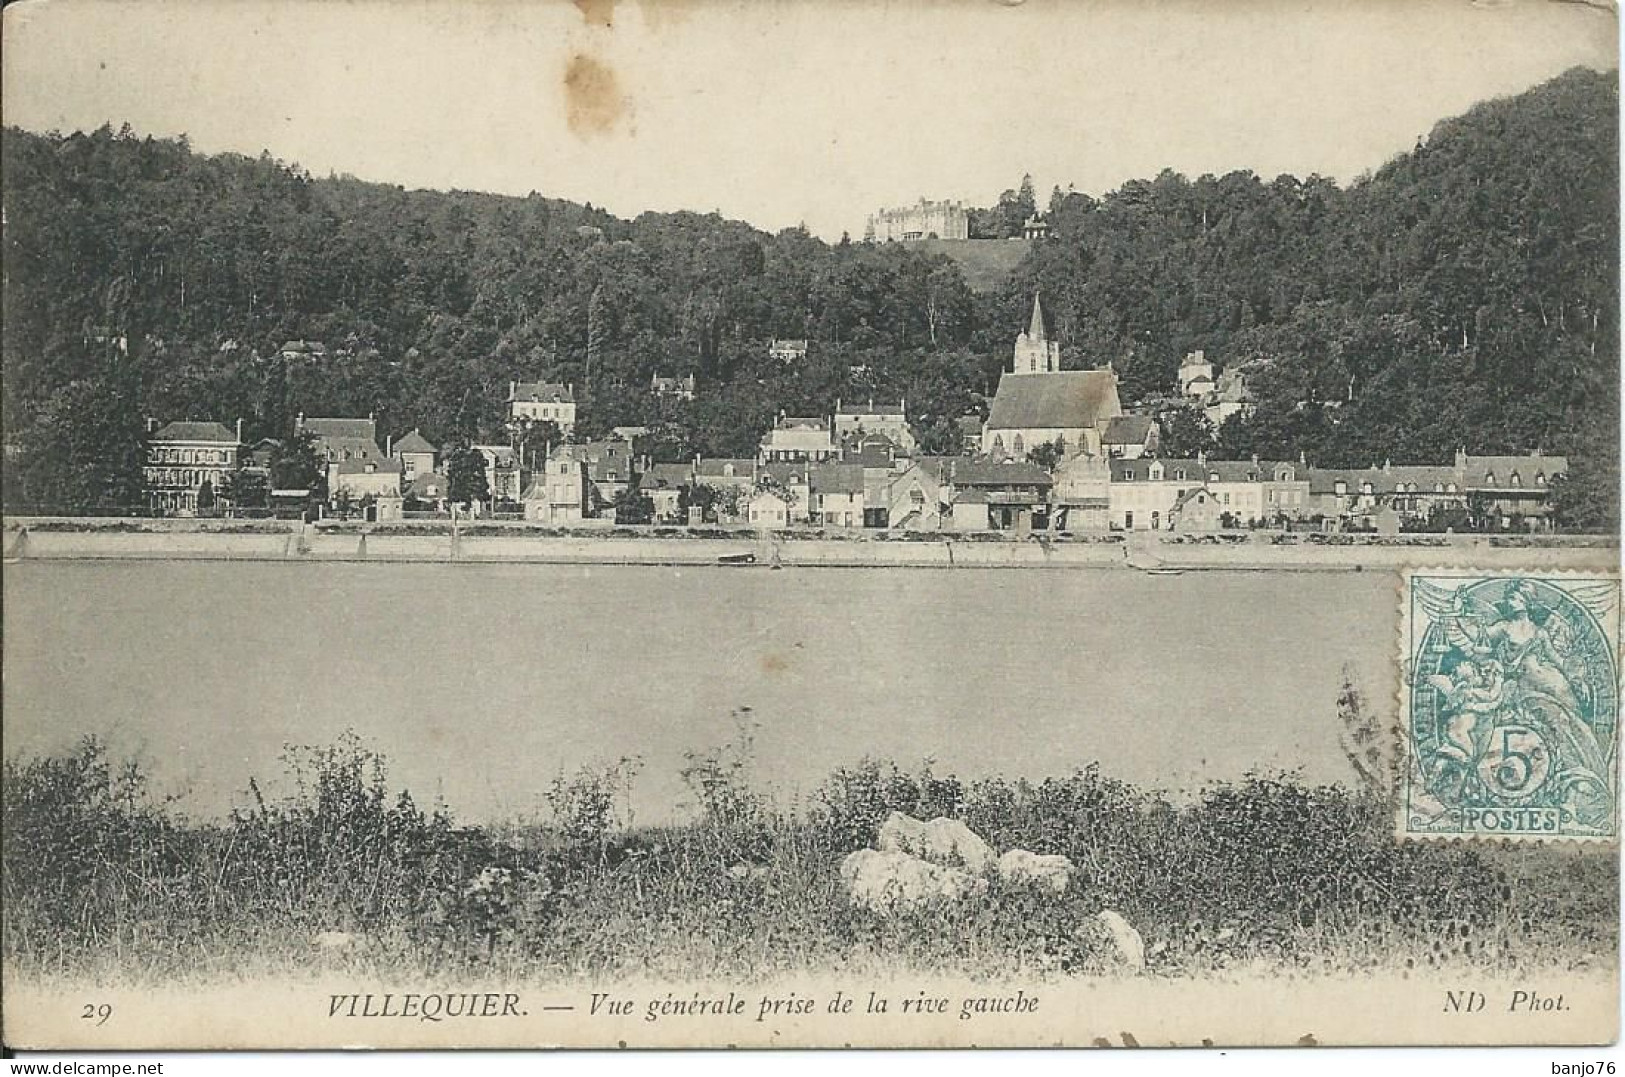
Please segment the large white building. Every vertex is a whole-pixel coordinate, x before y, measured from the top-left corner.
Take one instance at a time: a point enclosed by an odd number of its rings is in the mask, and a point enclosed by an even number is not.
[[[168,423],[149,434],[143,475],[151,508],[157,512],[189,515],[199,510],[199,498],[206,485],[211,495],[219,495],[226,476],[236,469],[240,440],[238,433],[218,422],[177,421]]]

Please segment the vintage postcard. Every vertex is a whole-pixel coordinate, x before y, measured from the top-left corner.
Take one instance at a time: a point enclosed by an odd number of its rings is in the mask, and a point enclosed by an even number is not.
[[[1611,6],[1526,0],[1016,0],[566,1],[22,0],[3,9],[4,479],[3,1043],[10,1049],[1602,1045],[1618,1037],[1620,699],[1618,22]]]

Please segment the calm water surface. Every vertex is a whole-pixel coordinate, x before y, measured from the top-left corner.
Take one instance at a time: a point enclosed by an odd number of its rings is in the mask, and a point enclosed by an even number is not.
[[[8,758],[65,748],[90,731],[147,760],[165,791],[195,814],[217,814],[240,802],[250,776],[277,787],[283,743],[326,743],[350,726],[391,758],[393,778],[424,803],[438,794],[465,819],[503,818],[539,809],[543,788],[560,768],[636,754],[646,763],[632,798],[640,822],[683,813],[683,753],[716,747],[734,734],[733,710],[752,708],[759,776],[784,794],[807,794],[835,767],[872,755],[911,765],[930,757],[940,773],[1045,776],[1098,761],[1107,774],[1176,791],[1255,770],[1292,770],[1313,783],[1350,778],[1337,742],[1335,700],[1346,662],[1383,710],[1393,710],[1395,578],[1387,574],[1193,573],[1174,578],[1089,570],[754,569],[528,565],[23,562],[4,569],[4,722]]]

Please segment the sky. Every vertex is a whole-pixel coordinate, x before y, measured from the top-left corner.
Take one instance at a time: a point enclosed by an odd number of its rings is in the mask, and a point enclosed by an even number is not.
[[[771,230],[802,223],[827,238],[861,233],[869,211],[930,196],[987,206],[1030,171],[1043,199],[1053,184],[1097,195],[1169,167],[1192,176],[1238,169],[1351,179],[1409,148],[1435,123],[1487,98],[1520,92],[1575,65],[1615,69],[1619,35],[1614,13],[1581,1],[1489,0],[746,0],[24,0],[4,8],[3,121],[37,132],[129,124],[140,134],[187,135],[199,152],[269,153],[319,176],[334,172],[411,187],[458,188],[584,200],[628,217],[646,210],[715,210]]]

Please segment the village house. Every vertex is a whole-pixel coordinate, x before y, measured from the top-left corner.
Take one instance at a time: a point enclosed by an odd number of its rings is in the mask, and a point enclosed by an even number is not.
[[[757,469],[757,487],[775,487],[782,492],[787,503],[787,519],[794,523],[805,523],[811,520],[812,502],[809,469],[806,463],[769,463],[759,465]]]
[[[651,380],[651,392],[656,398],[685,401],[692,401],[695,397],[695,376],[691,373],[681,378],[654,375]]]
[[[983,433],[982,452],[988,455],[1023,460],[1028,452],[1044,444],[1055,443],[1063,455],[1080,451],[1098,454],[1102,452],[1101,436],[1112,419],[1122,414],[1117,375],[1109,366],[1103,369],[1060,371],[1059,344],[1047,338],[1040,301],[1035,295],[1030,327],[1019,336],[1014,348],[1013,369],[1001,376]]]
[[[400,462],[391,458],[378,446],[376,423],[373,418],[308,417],[301,413],[295,419],[295,433],[312,435],[316,451],[325,462],[329,500],[400,497]]]
[[[399,460],[404,481],[411,483],[420,473],[429,473],[435,470],[438,452],[435,446],[422,436],[418,429],[415,428],[397,442],[393,443],[392,454]]]
[[[611,505],[635,480],[631,442],[614,439],[583,442],[578,448],[581,458],[587,462],[589,479],[594,492],[594,500],[601,505]]]
[[[769,345],[768,354],[771,359],[784,364],[790,364],[798,362],[806,358],[809,348],[809,341],[805,339],[783,339],[773,338]]]
[[[756,486],[758,463],[753,459],[696,457],[694,464],[694,484],[716,490],[720,495],[715,510],[719,522],[728,522],[744,515],[746,502]]]
[[[1217,498],[1206,488],[1191,488],[1177,498],[1168,513],[1168,529],[1178,531],[1200,531],[1213,530],[1226,526],[1227,514],[1223,511]]]
[[[522,500],[525,518],[554,526],[567,526],[581,523],[590,513],[588,465],[578,446],[565,444],[552,448],[541,471],[534,473]]]
[[[350,460],[331,463],[328,467],[329,499],[336,501],[350,500],[357,501],[369,500],[376,502],[386,499],[393,500],[402,498],[401,473],[397,462],[386,459],[383,463],[373,460]]]
[[[760,441],[759,458],[762,463],[818,463],[833,459],[838,453],[828,421],[822,418],[792,417],[781,412],[772,429]]]
[[[1052,526],[1060,530],[1085,531],[1106,531],[1110,525],[1110,499],[1111,469],[1108,457],[1086,453],[1076,453],[1063,459],[1054,473],[1055,484],[1051,492]]]
[[[449,481],[443,473],[432,471],[418,471],[407,483],[404,492],[405,508],[411,511],[425,511],[439,513],[447,511],[449,495]]]
[[[869,435],[881,435],[906,453],[912,453],[917,447],[915,436],[906,419],[906,401],[900,400],[894,405],[886,403],[877,404],[872,400],[865,403],[844,402],[838,399],[833,415],[834,437],[837,444],[844,446],[854,439]]]
[[[791,505],[786,496],[779,490],[764,488],[751,495],[746,505],[747,522],[752,526],[765,529],[781,529],[787,527],[790,516]]]
[[[491,503],[520,502],[523,493],[522,482],[522,473],[515,448],[509,445],[488,444],[471,446],[484,458],[486,479]]]
[[[219,495],[226,478],[237,467],[240,445],[241,420],[234,430],[214,421],[178,421],[160,425],[154,420],[148,420],[148,439],[143,474],[150,509],[156,513],[192,515]]]
[[[921,457],[919,463],[936,478],[942,488],[942,500],[949,508],[944,524],[956,530],[1038,530],[1048,528],[1049,498],[1054,479],[1040,467],[1023,461],[952,457]]]
[[[1525,456],[1477,455],[1459,449],[1453,466],[1461,487],[1467,496],[1482,502],[1484,510],[1493,515],[1498,526],[1504,528],[1516,526],[1520,520],[1533,527],[1549,527],[1551,510],[1548,485],[1552,478],[1567,471],[1567,457],[1546,455],[1537,448]]]
[[[886,527],[888,494],[887,489],[895,473],[907,467],[911,453],[903,453],[891,439],[882,434],[864,434],[848,440],[843,448],[840,463],[860,467],[864,478],[865,493],[864,502],[865,517],[864,526]]]
[[[328,350],[324,342],[300,339],[286,341],[277,352],[279,358],[285,361],[293,361],[315,363],[323,361],[327,358]]]
[[[866,492],[865,470],[861,465],[842,463],[828,463],[813,467],[808,474],[811,517],[812,522],[834,527],[859,528],[865,526]]]
[[[295,418],[294,434],[310,434],[313,438],[316,451],[328,465],[346,462],[371,462],[382,467],[388,456],[378,447],[376,423],[372,417],[364,418],[306,417],[302,412]]]
[[[943,528],[941,483],[930,470],[910,462],[901,470],[889,475],[880,492],[881,502],[877,505],[871,503],[866,483],[865,518],[873,525],[908,531],[937,531]]]
[[[682,490],[694,483],[694,467],[689,464],[655,463],[645,468],[639,478],[639,491],[649,498],[653,506],[654,523],[683,523]]]
[[[1215,388],[1214,369],[1212,363],[1206,360],[1204,350],[1198,349],[1187,354],[1182,361],[1178,374],[1178,387],[1180,395],[1190,400],[1201,402]]]
[[[1265,479],[1269,472],[1268,465],[1256,459],[1246,460],[1211,460],[1199,454],[1198,460],[1205,467],[1206,487],[1218,507],[1216,512],[1227,519],[1229,526],[1240,527],[1256,526],[1268,520]]]
[[[510,381],[508,396],[509,416],[512,421],[552,422],[564,434],[568,434],[574,427],[576,420],[576,404],[573,393],[573,385],[538,381]]]
[[[1133,459],[1157,455],[1160,450],[1160,428],[1152,416],[1139,414],[1122,414],[1109,419],[1101,438],[1102,451],[1106,456]]]
[[[1165,459],[1149,457],[1134,460],[1110,458],[1109,527],[1119,530],[1164,530],[1168,528],[1169,514],[1179,500],[1188,490],[1205,486],[1207,474],[1204,461],[1196,459]]]
[[[1255,398],[1247,383],[1247,371],[1240,367],[1224,370],[1218,377],[1214,389],[1203,398],[1202,403],[1204,415],[1215,431],[1233,416],[1250,417],[1255,407]]]

